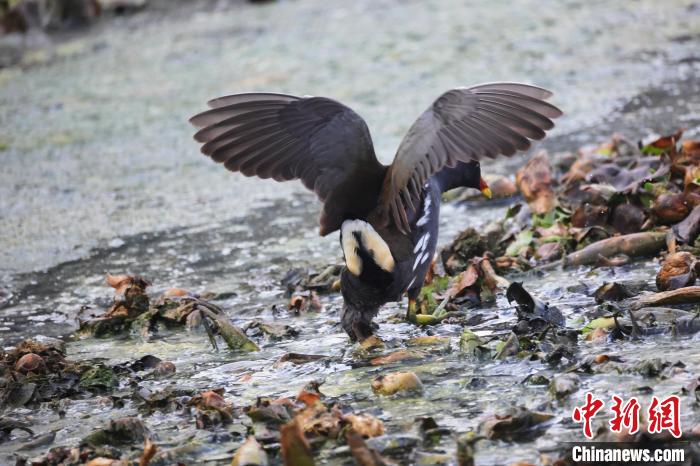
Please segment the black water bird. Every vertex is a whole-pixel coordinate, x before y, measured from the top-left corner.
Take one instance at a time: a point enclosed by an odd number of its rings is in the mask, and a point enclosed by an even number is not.
[[[190,122],[200,129],[193,137],[202,144],[201,151],[231,171],[281,181],[300,179],[307,188],[315,192],[323,204],[319,220],[321,236],[340,229],[340,239],[346,265],[341,274],[341,289],[344,300],[341,324],[352,340],[363,340],[373,334],[372,319],[386,302],[401,300],[404,293],[408,295],[410,316],[436,249],[441,192],[461,186],[476,188],[490,196],[490,191],[481,177],[479,159],[509,156],[530,147],[530,140],[541,140],[554,125],[552,120],[563,113],[546,101],[552,93],[539,87],[516,83],[492,83],[451,90],[440,96],[413,124],[399,146],[392,164],[386,167],[377,160],[367,125],[361,117],[343,104],[328,98],[267,93],[248,93],[225,96],[209,101],[210,109],[191,118]]]

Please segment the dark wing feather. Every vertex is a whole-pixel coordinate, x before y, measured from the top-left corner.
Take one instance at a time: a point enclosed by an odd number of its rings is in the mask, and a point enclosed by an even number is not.
[[[282,181],[300,179],[307,188],[314,191],[324,204],[320,220],[322,236],[336,230],[346,218],[362,218],[375,208],[386,168],[377,161],[368,129],[363,119],[349,108],[333,100],[320,97],[299,97],[281,94],[263,93],[250,93],[220,97],[209,102],[210,109],[191,118],[190,122],[201,129],[193,137],[202,144],[201,151],[230,170],[240,172],[245,175]]]
[[[391,221],[403,232],[409,231],[408,215],[420,194],[417,187],[422,187],[431,176],[446,166],[453,166],[459,161],[465,162],[486,157],[493,158],[499,155],[511,156],[530,147],[530,140],[544,139],[545,131],[554,127],[552,119],[561,116],[561,110],[544,101],[551,96],[551,92],[538,87],[516,83],[489,83],[466,88],[453,89],[440,96],[414,123],[402,141],[384,180],[378,213],[384,223]]]

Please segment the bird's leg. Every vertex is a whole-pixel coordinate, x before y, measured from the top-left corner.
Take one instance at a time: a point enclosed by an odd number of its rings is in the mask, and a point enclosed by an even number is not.
[[[410,322],[415,322],[416,320],[417,308],[417,303],[416,299],[412,298],[409,298],[408,303],[407,313],[406,316],[406,320]]]

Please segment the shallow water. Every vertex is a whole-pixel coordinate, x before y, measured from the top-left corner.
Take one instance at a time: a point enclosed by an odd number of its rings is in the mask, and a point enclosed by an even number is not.
[[[149,354],[173,361],[179,370],[172,380],[143,382],[143,386],[223,387],[236,405],[248,404],[258,396],[294,395],[310,379],[326,379],[321,391],[359,409],[366,408],[386,421],[388,433],[417,435],[415,417],[428,416],[457,433],[472,429],[486,412],[516,404],[556,412],[557,420],[546,436],[513,449],[496,442],[478,444],[477,464],[500,464],[521,459],[537,461],[537,451],[580,436],[578,428],[565,421],[577,396],[559,406],[551,403],[545,388],[519,383],[530,373],[554,374],[540,362],[516,361],[478,363],[462,358],[456,349],[460,328],[447,324],[427,331],[451,336],[451,349],[429,350],[425,359],[384,368],[353,368],[355,359],[338,324],[339,297],[324,297],[322,313],[295,317],[287,313],[280,280],[292,266],[320,269],[341,259],[336,236],[320,239],[316,233],[317,202],[295,183],[261,182],[232,175],[199,155],[186,121],[208,98],[224,93],[263,89],[334,97],[349,104],[367,119],[381,158],[387,162],[411,121],[442,89],[496,79],[526,80],[555,90],[555,102],[567,113],[546,145],[552,151],[565,151],[618,129],[635,138],[684,126],[697,137],[700,107],[697,77],[700,6],[689,1],[587,2],[418,2],[362,1],[329,9],[321,0],[199,9],[191,6],[160,19],[153,12],[103,25],[86,35],[60,42],[48,55],[35,54],[21,67],[0,70],[0,264],[0,336],[4,346],[33,335],[66,336],[76,328],[77,318],[101,313],[110,303],[111,291],[104,285],[104,273],[136,272],[154,281],[154,295],[171,286],[235,294],[219,303],[238,325],[257,317],[289,323],[302,331],[296,339],[266,345],[254,356],[212,351],[204,334],[167,332],[150,342],[87,339],[69,345],[69,357],[81,360],[99,355],[114,364]],[[665,380],[608,374],[582,379],[582,388],[601,393],[618,386],[629,396],[639,386],[653,383],[657,396],[677,392],[700,368],[696,339],[657,337],[643,341],[581,347],[581,354],[619,354],[629,362],[657,356],[686,363],[686,372]],[[655,263],[632,264],[614,272],[581,270],[524,277],[528,289],[561,308],[570,327],[581,327],[580,315],[594,305],[589,293],[605,281],[624,278],[653,279]],[[110,418],[137,413],[131,402],[116,410],[105,397],[65,402],[65,420],[49,409],[14,411],[14,417],[31,417],[37,433],[56,431],[55,445],[71,445]],[[161,447],[180,444],[192,436],[201,444],[193,454],[225,464],[241,438],[196,430],[190,416],[158,413],[144,420],[158,434]],[[417,371],[427,387],[421,399],[379,399],[370,392],[370,379],[391,367]],[[443,244],[461,230],[502,216],[504,208],[445,205],[440,240]],[[380,315],[381,337],[397,347],[423,331],[391,318],[404,312],[400,305],[387,305]],[[495,308],[477,311],[499,318],[474,329],[482,335],[503,335],[516,320],[513,310],[501,296]],[[278,357],[289,351],[333,356],[330,361],[272,367]],[[484,164],[486,173],[509,172],[524,159]],[[0,463],[6,460],[25,436],[0,445]],[[453,457],[454,439],[446,436],[437,449]],[[698,413],[685,409],[685,426]],[[340,464],[346,459],[331,457],[329,464]],[[40,454],[46,446],[25,453]],[[472,378],[486,381],[470,386]]]

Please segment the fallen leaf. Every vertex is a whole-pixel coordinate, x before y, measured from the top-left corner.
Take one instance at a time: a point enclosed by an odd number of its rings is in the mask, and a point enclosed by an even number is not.
[[[144,450],[141,456],[140,455],[138,466],[149,466],[150,462],[157,452],[157,448],[156,443],[152,442],[150,438],[147,438],[144,446]]]
[[[553,183],[551,166],[547,153],[543,150],[531,158],[516,174],[516,183],[526,201],[534,213],[539,214],[544,214],[553,210],[557,203],[555,194],[552,187]]]
[[[678,241],[684,244],[692,245],[700,234],[700,206],[696,206],[684,220],[673,226],[673,231]]]
[[[281,456],[285,466],[313,466],[315,465],[310,446],[306,438],[301,425],[298,419],[294,418],[292,421],[282,426],[280,432]]]
[[[529,441],[542,435],[550,426],[549,422],[554,416],[546,413],[530,411],[524,408],[520,408],[503,414],[496,414],[482,422],[479,427],[479,431],[488,438],[492,440],[500,440],[521,442],[522,441]]]
[[[42,357],[34,353],[27,353],[17,360],[15,364],[15,370],[22,373],[35,372],[43,372],[46,370],[46,366]]]
[[[346,440],[350,448],[351,454],[357,466],[383,466],[387,464],[378,452],[368,447],[361,435],[351,429],[346,435]]]
[[[556,242],[551,242],[549,243],[545,243],[538,247],[535,254],[536,258],[544,262],[548,262],[560,259],[564,252],[563,248],[560,243]]]
[[[614,227],[616,231],[622,234],[628,234],[638,232],[640,231],[646,219],[643,209],[637,205],[626,203],[616,205],[611,213],[610,224]]]
[[[263,448],[257,441],[254,436],[250,435],[246,439],[236,451],[232,460],[231,466],[268,466],[268,458]]]
[[[380,365],[384,365],[406,360],[417,359],[422,357],[421,354],[414,351],[410,351],[405,349],[402,349],[391,353],[385,356],[377,357],[370,360],[370,364],[374,366]]]
[[[683,193],[668,193],[658,196],[652,205],[651,211],[660,224],[673,224],[681,221],[689,214],[690,210]]]
[[[353,431],[364,437],[375,437],[384,434],[384,423],[380,420],[368,414],[361,414],[357,415],[353,413],[343,416],[343,420],[349,424]]]
[[[397,372],[376,377],[371,384],[371,388],[375,394],[388,396],[398,393],[419,393],[423,391],[423,386],[417,375],[413,372]]]
[[[667,291],[694,285],[697,277],[698,260],[694,255],[688,252],[677,252],[666,257],[656,277],[656,286],[659,291]]]

